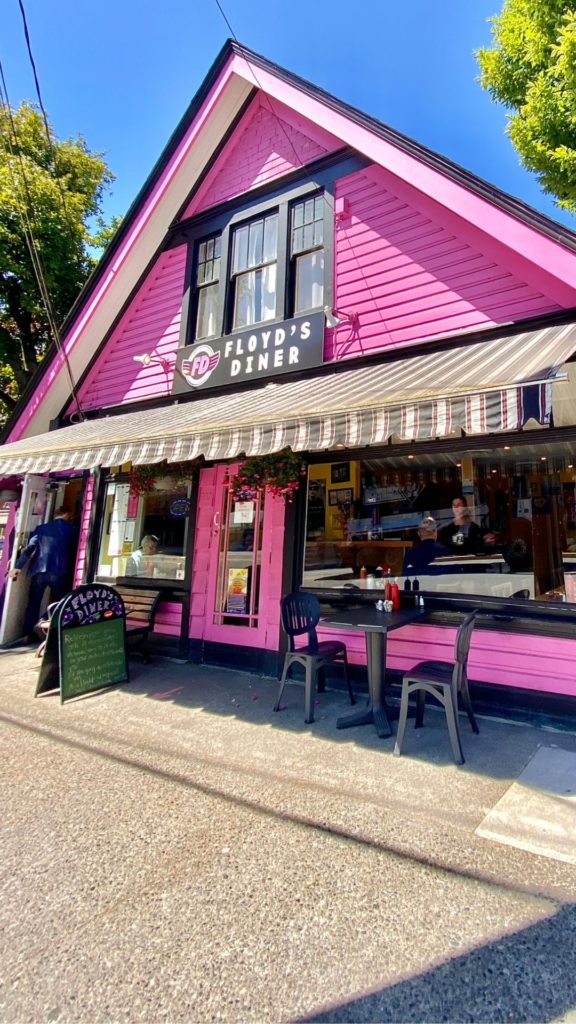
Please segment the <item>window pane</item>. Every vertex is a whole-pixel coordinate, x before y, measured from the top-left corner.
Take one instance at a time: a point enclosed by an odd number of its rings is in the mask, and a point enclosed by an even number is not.
[[[221,255],[221,237],[219,234],[214,241],[214,257],[218,259]]]
[[[268,262],[277,258],[278,214],[273,214],[265,219],[264,244],[263,261]]]
[[[323,251],[307,253],[298,257],[296,261],[295,302],[295,314],[323,306],[324,256]]]
[[[314,245],[323,245],[323,221],[321,220],[315,222],[314,229]]]
[[[250,226],[249,234],[248,266],[253,267],[261,265],[262,261],[263,241],[263,220],[253,222]]]
[[[259,270],[251,271],[238,277],[236,281],[234,316],[234,321],[233,325],[235,329],[245,327],[274,318],[276,306],[276,265],[272,264]]]
[[[214,250],[214,240],[210,239],[206,244],[206,257],[209,261],[212,259]]]
[[[198,305],[196,329],[195,336],[197,340],[216,336],[218,332],[217,329],[217,316],[218,284],[213,284],[200,289],[198,296]]]
[[[171,478],[159,478],[155,481],[157,490],[150,494],[141,495],[135,504],[129,500],[129,483],[108,483],[102,518],[102,532],[96,577],[111,584],[120,576],[137,576],[145,578],[183,580],[185,576],[186,553],[186,540],[189,518],[177,519],[170,515],[170,504],[176,498],[189,497],[190,484],[186,482],[176,490]],[[126,529],[128,522],[131,528],[130,535]],[[126,539],[129,535],[133,537],[131,541]]]
[[[233,253],[233,272],[236,273],[246,269],[248,265],[248,252],[249,230],[248,224],[235,230],[234,234]]]
[[[305,202],[304,211],[304,219],[306,224],[311,223],[314,218],[314,200],[312,199]]]
[[[299,203],[294,206],[293,211],[293,225],[295,228],[301,226],[303,223],[304,208],[302,203]]]
[[[203,284],[205,280],[206,264],[204,263],[199,263],[197,273],[197,284]]]
[[[303,228],[300,227],[294,230],[293,234],[293,238],[292,253],[295,254],[302,251],[304,247],[304,241]]]
[[[314,217],[316,221],[322,221],[323,217],[323,197],[318,195],[315,199]]]

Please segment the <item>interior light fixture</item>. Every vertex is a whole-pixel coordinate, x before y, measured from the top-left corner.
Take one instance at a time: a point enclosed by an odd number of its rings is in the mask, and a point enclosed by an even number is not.
[[[133,355],[133,360],[145,366],[148,366],[152,364],[159,365],[166,371],[172,368],[172,365],[170,361],[164,357],[156,354],[143,353],[138,355]]]
[[[547,461],[547,457],[546,456],[542,456],[541,459],[541,461]]]
[[[355,312],[348,312],[329,306],[324,306],[324,312],[326,321],[326,325],[330,328],[335,328],[343,324],[348,323],[352,325],[356,325],[358,320],[358,314]]]

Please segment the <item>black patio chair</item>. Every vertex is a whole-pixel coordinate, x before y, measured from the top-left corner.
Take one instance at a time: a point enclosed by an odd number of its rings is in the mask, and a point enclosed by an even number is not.
[[[457,630],[454,652],[454,662],[442,661],[425,661],[418,663],[403,675],[401,701],[394,755],[400,757],[407,722],[409,697],[412,693],[416,693],[417,703],[415,728],[423,726],[425,701],[427,693],[439,701],[445,710],[449,734],[455,761],[459,764],[463,764],[464,760],[458,723],[458,698],[460,694],[474,733],[480,732],[473,712],[467,677],[467,664],[469,649],[477,611],[474,611],[466,617]]]
[[[351,704],[356,704],[349,677],[346,645],[340,641],[317,641],[316,626],[320,618],[320,605],[318,599],[312,594],[296,592],[285,597],[281,603],[282,624],[288,638],[289,648],[285,655],[284,664],[274,711],[278,712],[286,680],[293,665],[298,664],[305,669],[305,723],[314,722],[314,703],[319,674],[327,665],[338,662],[342,664]],[[293,638],[308,633],[308,643],[304,646],[296,648]]]

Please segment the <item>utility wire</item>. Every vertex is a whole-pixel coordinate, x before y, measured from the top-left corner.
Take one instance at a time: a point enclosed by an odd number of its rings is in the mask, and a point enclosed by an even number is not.
[[[3,66],[0,59],[0,102],[6,121],[7,128],[11,128],[12,138],[7,130],[5,138],[12,161],[8,158],[7,163],[13,184],[15,195],[22,197],[17,203],[17,208],[41,299],[45,309],[49,328],[57,349],[63,357],[77,411],[82,414],[67,354],[63,348],[49,292],[46,282],[39,251],[34,236],[34,232],[28,211],[32,217],[34,209],[23,156],[19,143],[17,130],[9,100]],[[20,182],[15,174],[14,165],[17,161],[20,168]]]
[[[294,141],[288,133],[282,120],[275,109],[271,99],[261,85],[254,69],[246,57],[243,57],[256,84],[283,133],[296,158],[297,167],[304,167],[305,163],[295,147]],[[391,338],[391,333],[381,309],[375,297],[350,239],[347,236],[346,240],[349,251],[356,264],[358,270],[371,299],[389,338]],[[220,0],[214,0],[229,31],[238,46],[242,47],[221,4]],[[330,194],[324,191],[324,198],[332,212],[332,216],[335,218],[334,200]],[[349,342],[354,328],[346,340],[344,344]],[[319,182],[314,183],[320,188]]]

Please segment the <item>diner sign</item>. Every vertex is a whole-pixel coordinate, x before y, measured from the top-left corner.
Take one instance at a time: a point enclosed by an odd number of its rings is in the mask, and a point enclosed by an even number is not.
[[[79,586],[69,593],[56,608],[51,619],[35,695],[59,688],[62,701],[129,680],[126,649],[124,603],[119,593],[110,586],[94,583]]]
[[[310,315],[298,317],[278,324],[255,326],[243,332],[206,342],[200,342],[184,348],[178,352],[173,384],[173,394],[246,382],[271,376],[309,369],[321,365],[323,361],[324,327],[324,313],[315,313]]]

